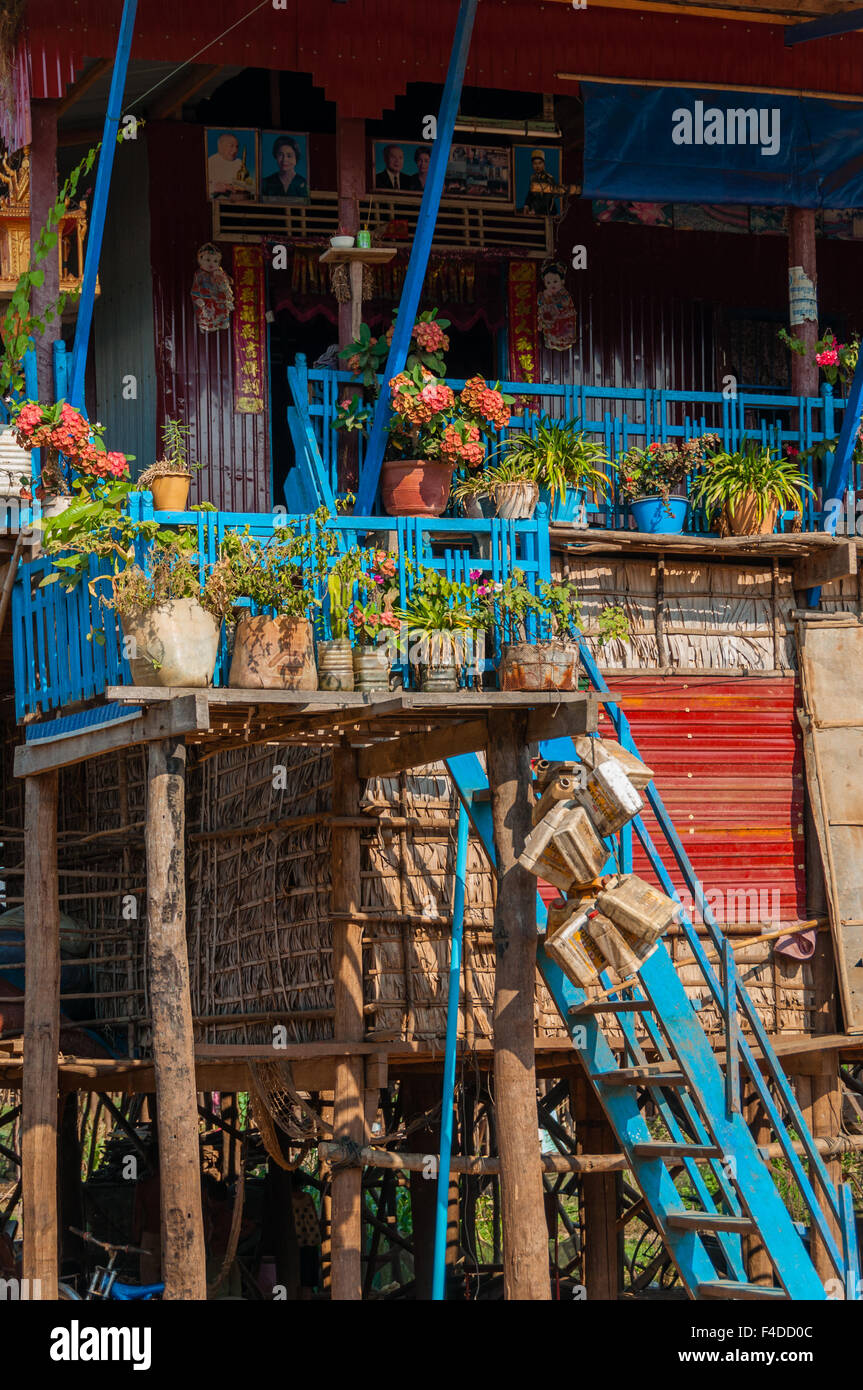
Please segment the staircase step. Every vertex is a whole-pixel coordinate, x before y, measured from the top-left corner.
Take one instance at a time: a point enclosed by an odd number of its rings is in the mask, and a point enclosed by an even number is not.
[[[571,1017],[596,1015],[606,1013],[642,1012],[649,1011],[652,1007],[649,1001],[645,1000],[617,1001],[602,1000],[586,1002],[572,1007],[568,1012]]]
[[[680,1070],[664,1069],[663,1064],[619,1069],[595,1074],[593,1079],[612,1086],[624,1086],[652,1084],[679,1087],[687,1085],[687,1079]]]
[[[681,1230],[716,1231],[746,1233],[756,1230],[755,1224],[748,1216],[691,1211],[681,1213],[670,1213],[666,1219],[667,1226]]]
[[[682,1142],[654,1141],[656,1142],[640,1143],[633,1146],[633,1152],[636,1156],[646,1158],[676,1158],[713,1159],[722,1157],[723,1150],[713,1145],[690,1144]]]
[[[725,1280],[717,1280],[699,1284],[696,1289],[699,1297],[709,1299],[769,1300],[788,1300],[788,1293],[783,1289]]]

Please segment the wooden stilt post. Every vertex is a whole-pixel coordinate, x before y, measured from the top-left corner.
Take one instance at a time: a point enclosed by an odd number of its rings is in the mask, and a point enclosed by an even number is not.
[[[25,953],[26,967],[22,1091],[22,1126],[23,1278],[29,1281],[30,1297],[57,1300],[59,1239],[58,1230],[57,1173],[58,1076],[60,964],[57,841],[58,773],[54,771],[25,779]],[[38,1293],[33,1289],[34,1281],[39,1281]]]
[[[621,1279],[620,1238],[617,1227],[619,1175],[610,1171],[582,1175],[581,1183],[583,1224],[585,1233],[585,1245],[583,1257],[583,1279],[588,1300],[615,1300],[619,1297]],[[575,1095],[577,1153],[582,1154],[616,1153],[620,1147],[602,1108],[585,1076],[574,1073],[571,1082]]]
[[[749,1283],[771,1287],[774,1282],[774,1274],[773,1265],[767,1253],[761,1232],[756,1230],[749,1234],[744,1235],[742,1241],[743,1257]],[[762,1103],[754,1087],[750,1083],[745,1093],[743,1103],[743,1114],[757,1144],[764,1147],[770,1143],[771,1135],[770,1129]]]
[[[788,244],[789,270],[801,272],[817,290],[815,209],[803,208],[789,208],[788,213],[789,239]],[[792,354],[792,392],[798,395],[817,396],[819,391],[819,369],[814,359],[814,347],[818,337],[817,317],[791,322],[790,331],[806,344],[807,356]]]
[[[525,1300],[551,1300],[549,1261],[537,1113],[534,1035],[534,1005],[536,974],[536,880],[516,862],[531,828],[531,770],[526,735],[527,713],[493,712],[488,719],[488,779],[490,784],[498,882],[494,927],[496,962],[494,1021],[494,1067],[497,1134],[501,1168],[501,1201],[505,1298]]]
[[[31,148],[30,221],[30,246],[35,246],[49,215],[57,200],[57,110],[59,103],[55,101],[35,100],[31,104],[32,139]],[[59,255],[56,247],[42,263],[44,278],[42,286],[34,286],[31,292],[31,312],[37,320],[57,298],[59,290]],[[54,392],[51,337],[60,335],[57,326],[35,336],[35,344],[39,398],[46,403],[54,400]]]
[[[333,1300],[359,1300],[362,1296],[362,1205],[361,1198],[362,1168],[333,1168],[331,1185],[331,1287]],[[333,923],[334,1037],[335,1041],[362,1041],[364,1028],[363,1015],[362,922],[339,918]],[[365,1138],[364,1105],[364,1069],[362,1056],[344,1056],[336,1061],[333,1116],[334,1137],[363,1145]],[[332,907],[334,913],[351,913],[359,910],[360,860],[360,828],[334,825],[331,832],[332,882]],[[359,815],[360,788],[355,755],[347,745],[333,749],[333,809],[335,816],[354,817]]]
[[[159,1135],[162,1259],[165,1300],[206,1300],[206,1279],[194,1048],[185,921],[185,795],[186,749],[182,738],[157,740],[149,745],[148,789],[146,821],[148,960]]]
[[[410,1170],[410,1186],[414,1255],[415,1298],[419,1301],[431,1300],[432,1296],[437,1198],[437,1161],[424,1164],[423,1170]],[[409,1124],[415,1117],[432,1109],[440,1103],[440,1081],[438,1077],[420,1076],[401,1082],[405,1118]],[[447,1266],[453,1266],[458,1258],[459,1242],[459,1182],[457,1174],[451,1174],[448,1190],[448,1207],[445,1261]],[[412,1131],[408,1142],[411,1149],[424,1155],[426,1159],[436,1159],[440,1151],[440,1119],[436,1118],[420,1128]]]

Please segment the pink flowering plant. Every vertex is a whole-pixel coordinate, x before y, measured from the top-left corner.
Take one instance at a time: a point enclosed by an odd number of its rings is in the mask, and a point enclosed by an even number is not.
[[[854,334],[848,343],[843,343],[838,340],[832,330],[828,328],[822,337],[814,345],[814,359],[829,384],[834,387],[838,384],[843,388],[849,386],[856,369],[860,345],[860,338]],[[808,355],[807,345],[801,340],[783,329],[779,329],[779,337],[792,352],[804,357]]]
[[[335,639],[351,639],[359,646],[375,646],[390,632],[397,633],[400,625],[392,610],[398,594],[396,557],[385,550],[370,548],[365,550],[353,550],[340,555],[330,569],[327,580],[329,617],[332,634]]]

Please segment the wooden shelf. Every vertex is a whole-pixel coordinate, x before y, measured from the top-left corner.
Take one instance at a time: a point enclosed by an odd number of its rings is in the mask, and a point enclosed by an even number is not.
[[[394,258],[397,253],[397,247],[360,248],[355,246],[350,248],[330,248],[319,257],[320,263],[327,264],[347,263],[352,264],[385,264]]]

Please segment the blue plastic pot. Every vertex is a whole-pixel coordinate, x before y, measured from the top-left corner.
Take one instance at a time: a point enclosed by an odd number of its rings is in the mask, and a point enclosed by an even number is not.
[[[585,498],[585,489],[571,487],[567,488],[565,500],[562,500],[560,494],[556,493],[553,508],[550,499],[550,490],[541,487],[539,501],[545,504],[549,514],[549,520],[553,522],[571,522],[576,520]]]
[[[662,497],[643,498],[630,504],[630,510],[638,532],[649,534],[681,534],[684,529],[689,505],[687,498],[671,496],[666,503]]]

